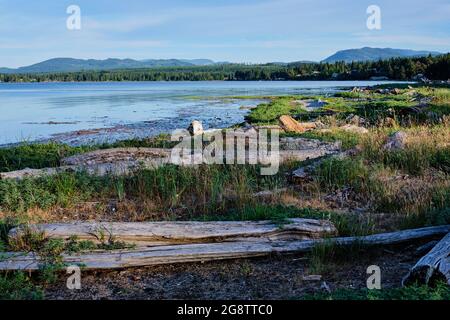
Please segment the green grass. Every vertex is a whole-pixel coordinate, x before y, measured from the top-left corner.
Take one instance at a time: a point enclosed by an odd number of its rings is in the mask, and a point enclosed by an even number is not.
[[[0,172],[19,170],[25,168],[38,168],[59,166],[62,158],[92,150],[92,147],[71,147],[67,145],[51,142],[50,143],[40,144],[29,144],[27,143],[12,147],[6,148],[0,148]]]
[[[363,251],[363,246],[357,242],[350,246],[340,246],[328,241],[322,243],[315,246],[308,254],[309,262],[308,269],[311,274],[324,274],[322,273],[333,271],[336,263],[345,263],[356,259],[360,259],[362,255],[366,254],[368,253]]]
[[[143,139],[130,139],[118,141],[110,144],[103,144],[96,147],[101,149],[116,148],[125,148],[129,147],[142,148],[171,148],[175,146],[178,142],[171,142],[169,134],[160,134],[154,137]]]
[[[364,148],[360,155],[341,159],[337,158],[330,158],[323,161],[313,172],[313,180],[320,186],[320,190],[331,192],[347,189],[352,191],[353,199],[370,204],[373,211],[380,212],[400,213],[404,214],[405,225],[415,221],[417,226],[439,224],[448,221],[448,213],[450,193],[449,175],[447,163],[448,151],[444,150],[436,151],[433,144],[423,150],[418,150],[414,147],[399,151],[385,152],[375,147],[373,143],[368,145],[369,150]],[[432,179],[427,172],[434,169]],[[422,177],[425,173],[428,177]]]
[[[369,169],[365,164],[362,159],[346,158],[341,159],[337,158],[330,158],[324,160],[316,169],[314,173],[314,178],[324,189],[335,190],[350,185],[354,187],[358,190],[362,189],[368,177]]]
[[[303,300],[450,300],[450,287],[444,283],[439,283],[434,287],[430,287],[422,285],[421,286],[417,285],[400,288],[395,288],[376,290],[361,289],[357,290],[353,289],[340,289],[336,290],[330,294],[328,293],[321,293],[306,295],[300,298]]]
[[[98,177],[90,176],[84,173],[64,173],[53,176],[34,179],[14,180],[0,180],[0,210],[21,213],[34,208],[46,210],[56,207],[69,207],[78,202],[105,199],[133,200],[138,202],[152,201],[164,212],[171,212],[175,210],[196,214],[220,212],[232,208],[239,208],[246,204],[253,204],[256,200],[251,196],[255,192],[285,186],[286,178],[282,173],[272,176],[260,176],[260,166],[242,165],[201,165],[197,167],[180,167],[173,165],[168,165],[154,170],[143,170],[132,176],[120,177]]]
[[[361,141],[361,134],[356,133],[339,129],[340,128],[335,128],[328,131],[309,131],[301,134],[295,133],[284,133],[279,136],[282,137],[299,137],[313,139],[317,139],[321,141],[329,142],[333,142],[340,141],[342,144],[342,149],[346,150],[350,149],[358,145]]]
[[[75,147],[54,142],[44,143],[24,143],[16,146],[4,148],[0,148],[0,172],[5,172],[24,169],[25,168],[34,168],[55,167],[60,166],[62,159],[70,156],[100,149],[136,147],[139,148],[173,148],[178,142],[171,142],[169,134],[161,134],[147,139],[130,139],[108,144],[90,145]]]
[[[34,284],[29,276],[28,276],[23,272],[13,272],[15,273],[4,274],[0,275],[0,300],[40,300],[44,298],[44,293],[41,287]]]
[[[287,97],[280,97],[269,103],[260,104],[257,108],[251,110],[247,117],[247,120],[254,124],[259,123],[273,123],[277,121],[280,116],[285,115],[289,115],[295,113],[300,113],[305,111],[293,103],[292,104],[292,99]]]
[[[238,210],[233,210],[225,214],[217,214],[203,215],[195,218],[196,220],[205,221],[250,221],[269,220],[281,224],[285,223],[286,219],[295,218],[322,219],[331,221],[336,227],[340,236],[358,236],[372,234],[374,229],[372,221],[357,215],[347,214],[341,214],[334,212],[305,207],[305,208],[275,204],[271,205],[256,204],[251,206],[246,206]]]
[[[63,173],[55,176],[46,177],[35,179],[25,179],[20,181],[12,180],[0,180],[0,210],[16,212],[24,212],[30,209],[35,208],[46,210],[54,206],[68,207],[76,202],[88,199],[94,194],[98,194],[103,190],[108,188],[108,180],[100,178],[96,179],[83,173]]]

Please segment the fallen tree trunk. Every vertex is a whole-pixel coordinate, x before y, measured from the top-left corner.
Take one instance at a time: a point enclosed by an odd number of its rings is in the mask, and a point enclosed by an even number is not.
[[[107,162],[103,163],[93,160],[86,163],[74,165],[67,165],[59,167],[50,168],[34,169],[27,168],[22,170],[0,173],[0,179],[10,179],[21,180],[27,178],[36,178],[55,175],[66,172],[85,172],[90,175],[99,176],[104,176],[109,175],[118,176],[132,174],[141,169],[154,169],[164,165],[172,163],[177,165],[190,166],[202,163],[203,159],[201,153],[184,160],[180,164],[179,160],[172,162],[171,157],[152,158],[136,160],[127,160],[112,162]],[[317,158],[326,155],[335,153],[335,151],[331,151],[324,149],[307,149],[303,150],[283,150],[279,151],[279,158],[280,162],[284,162],[293,160],[300,161]],[[246,163],[253,164],[257,164],[260,157],[258,152],[246,154]]]
[[[168,158],[160,158],[158,159],[154,159],[143,161],[125,161],[110,163],[102,163],[87,165],[71,165],[51,168],[33,169],[27,168],[22,170],[0,173],[0,179],[10,179],[21,180],[27,178],[36,178],[56,175],[65,172],[85,172],[90,175],[99,176],[104,176],[111,175],[116,176],[132,174],[140,169],[154,169],[168,163]]]
[[[109,269],[146,266],[177,263],[198,262],[265,256],[275,253],[300,253],[309,251],[319,244],[332,244],[342,246],[349,246],[357,243],[368,246],[396,244],[429,237],[441,235],[450,232],[450,225],[386,233],[360,237],[352,237],[297,241],[272,241],[268,240],[213,243],[187,244],[141,248],[133,250],[105,251],[100,252],[84,253],[76,255],[63,255],[63,261],[68,265],[81,265],[86,269]],[[0,261],[0,270],[38,270],[41,264],[39,256],[33,253],[5,253]]]
[[[441,241],[436,244],[433,249],[420,259],[403,280],[403,286],[417,282],[425,284],[433,283],[437,280],[443,280],[450,286],[450,232]]]
[[[128,148],[124,148],[102,149],[80,154],[65,158],[61,160],[61,165],[91,165],[105,163],[126,162],[141,161],[145,161],[153,159],[166,158],[170,157],[170,149],[154,148],[137,148],[132,147]]]
[[[13,179],[20,180],[26,178],[36,178],[55,175],[66,172],[85,172],[88,174],[98,176],[115,175],[117,176],[130,174],[140,169],[150,169],[159,167],[169,162],[170,158],[170,150],[157,148],[116,148],[114,149],[108,149],[98,150],[62,159],[62,166],[56,167],[37,169],[32,169],[28,168],[20,170],[0,173],[0,179]]]
[[[204,222],[187,221],[171,222],[115,222],[107,223],[85,222],[43,224],[33,225],[31,228],[44,232],[47,237],[53,238],[68,239],[72,236],[76,236],[80,240],[90,240],[95,242],[106,241],[112,236],[114,240],[132,243],[141,246],[147,246],[210,242],[239,241],[254,239],[259,241],[263,238],[269,240],[303,240],[324,238],[337,235],[337,230],[331,222],[325,220],[303,219],[287,219],[284,224],[277,224],[270,221],[226,221]],[[9,238],[20,237],[21,233],[27,228],[18,227],[10,231]]]

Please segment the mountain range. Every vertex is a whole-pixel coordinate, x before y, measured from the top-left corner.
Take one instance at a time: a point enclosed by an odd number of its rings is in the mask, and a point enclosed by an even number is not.
[[[358,61],[366,61],[383,60],[398,57],[417,57],[431,55],[438,55],[442,53],[431,51],[419,51],[406,49],[378,48],[365,47],[358,49],[351,49],[339,51],[327,58],[323,60],[323,62],[334,63],[332,62],[343,61],[347,62]]]
[[[43,73],[74,72],[92,70],[97,70],[134,69],[148,68],[167,67],[207,66],[225,64],[229,62],[217,62],[207,59],[149,59],[145,60],[123,59],[116,59],[110,58],[105,60],[87,59],[61,58],[55,58],[28,66],[20,67],[15,69],[11,68],[0,68],[0,73]],[[349,62],[356,61],[369,61],[399,57],[414,57],[430,55],[439,55],[439,52],[429,51],[418,51],[406,49],[376,48],[365,47],[358,49],[351,49],[339,51],[322,61],[330,63],[341,61]],[[272,62],[271,65],[294,65],[304,63],[315,63],[310,61],[299,61],[290,63],[280,62]]]
[[[213,61],[208,59],[150,59],[144,60],[122,59],[112,59],[112,58],[103,60],[89,59],[59,58],[54,58],[28,66],[18,68],[14,69],[10,68],[0,68],[0,73],[23,73],[70,72],[74,72],[86,70],[103,70],[126,69],[152,68],[161,67],[205,66],[217,64]]]

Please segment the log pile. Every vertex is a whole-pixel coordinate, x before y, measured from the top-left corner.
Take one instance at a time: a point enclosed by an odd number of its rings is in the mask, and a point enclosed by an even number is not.
[[[319,244],[333,244],[341,246],[350,246],[356,243],[366,246],[375,246],[396,244],[441,235],[450,232],[450,225],[409,230],[359,237],[341,237],[324,239],[314,238],[307,240],[289,240],[275,237],[271,239],[275,234],[281,234],[289,229],[288,234],[295,234],[298,230],[287,225],[278,232],[267,222],[250,224],[249,233],[241,228],[248,223],[240,225],[233,224],[234,231],[222,233],[226,240],[219,242],[218,235],[213,227],[207,235],[198,238],[203,227],[197,226],[196,231],[191,233],[187,228],[182,236],[184,242],[189,236],[191,243],[172,244],[174,239],[179,239],[178,234],[168,238],[166,245],[146,246],[141,246],[134,249],[91,252],[62,256],[64,262],[68,265],[80,264],[86,269],[108,269],[155,265],[179,263],[212,261],[230,259],[257,257],[273,254],[301,253],[309,251]],[[35,253],[4,253],[0,259],[0,270],[38,270],[41,264],[41,258]],[[69,229],[83,234],[88,230],[86,225],[80,225],[73,229],[58,225],[53,230],[47,229],[59,237],[66,237]],[[313,233],[317,238],[320,233],[333,233],[335,229],[330,229],[329,223],[319,224],[313,223],[313,230],[321,230]],[[306,238],[305,229],[311,232],[311,224],[308,222],[299,234]],[[123,230],[122,237],[129,236],[137,238],[137,235],[132,232]],[[19,230],[13,230],[12,236],[16,235]],[[205,242],[205,236],[208,241],[215,240],[212,242]],[[301,222],[293,220],[294,224]]]

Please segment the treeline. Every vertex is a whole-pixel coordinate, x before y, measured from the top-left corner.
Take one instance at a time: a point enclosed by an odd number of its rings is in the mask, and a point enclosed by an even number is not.
[[[61,81],[67,82],[76,81],[192,81],[219,80],[239,80],[243,81],[260,80],[366,80],[372,77],[387,77],[394,80],[410,80],[420,73],[433,80],[445,80],[450,79],[450,53],[443,55],[412,58],[395,58],[387,60],[347,63],[343,62],[329,63],[302,63],[254,65],[236,64],[230,64],[210,66],[182,67],[171,67],[148,69],[138,69],[103,71],[87,71],[64,73],[18,74],[0,74],[0,82],[38,82]]]

